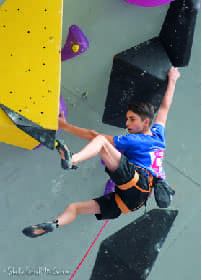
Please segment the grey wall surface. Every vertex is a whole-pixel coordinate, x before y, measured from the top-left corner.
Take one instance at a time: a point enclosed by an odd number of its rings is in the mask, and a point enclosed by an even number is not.
[[[43,147],[34,151],[30,151],[0,143],[0,209],[1,213],[0,234],[0,280],[15,279],[69,279],[102,226],[104,222],[97,222],[94,216],[89,215],[81,216],[72,224],[40,238],[34,239],[28,239],[22,235],[21,230],[26,226],[50,220],[59,215],[70,202],[84,201],[103,194],[108,178],[98,156],[81,164],[78,170],[69,172],[62,170],[58,154]],[[131,5],[121,0],[102,1],[94,0],[64,0],[64,9],[62,42],[65,43],[70,25],[76,24],[83,30],[90,43],[89,49],[83,54],[62,63],[61,92],[67,106],[67,121],[74,125],[91,129],[110,135],[118,135],[122,133],[121,129],[102,124],[102,117],[112,63],[113,55],[153,37],[158,34],[165,17],[168,5],[151,8],[145,8]],[[166,131],[166,142],[167,148],[164,163],[168,181],[176,190],[176,194],[171,207],[180,211],[159,255],[148,280],[166,280],[170,279],[187,280],[200,280],[200,181],[200,146],[201,140],[200,121],[201,87],[200,58],[201,41],[200,14],[197,20],[191,59],[189,66],[180,70],[181,77],[177,84],[172,106],[169,113]],[[144,208],[139,211],[122,216],[118,219],[109,222],[82,265],[73,279],[89,280],[101,240],[123,227],[143,214]],[[65,141],[74,153],[79,151],[87,142],[60,130],[59,137]],[[47,269],[56,269],[61,272],[66,271],[66,275],[57,276],[48,274]],[[26,269],[30,271],[42,271],[40,275],[24,275],[20,272]],[[148,210],[156,207],[153,196],[148,203]],[[88,92],[87,98],[82,98],[82,93]]]

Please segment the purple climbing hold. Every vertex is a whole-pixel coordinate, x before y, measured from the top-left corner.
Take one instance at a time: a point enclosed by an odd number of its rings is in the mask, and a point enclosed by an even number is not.
[[[109,179],[106,184],[104,195],[106,195],[107,194],[115,191],[115,184],[113,180],[111,179]]]
[[[102,158],[101,160],[101,164],[105,166],[106,166],[104,161],[103,160]]]
[[[66,42],[61,52],[61,61],[66,61],[64,60],[70,59],[86,51],[89,45],[89,43],[87,39],[84,35],[82,31],[78,26],[74,25],[71,25],[69,29],[69,33],[67,37]]]
[[[123,0],[133,5],[141,6],[146,7],[153,7],[162,5],[172,2],[170,1],[175,1],[173,0]]]
[[[115,191],[115,184],[113,180],[111,179],[109,179],[106,184],[104,194],[105,195],[107,194]],[[106,166],[105,162],[101,159],[101,161],[102,165]],[[125,150],[119,150],[118,148],[119,152],[121,152],[123,155],[124,151]]]
[[[65,103],[62,97],[62,95],[60,95],[60,101],[59,114],[59,116],[61,112],[64,112],[64,116],[66,119],[67,112]]]

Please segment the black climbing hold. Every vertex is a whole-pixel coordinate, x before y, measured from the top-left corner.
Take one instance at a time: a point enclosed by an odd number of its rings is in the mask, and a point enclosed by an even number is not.
[[[44,128],[37,124],[31,121],[20,114],[14,111],[2,104],[0,104],[0,106],[7,115],[19,129],[20,129],[48,148],[51,149],[55,149],[56,131],[54,130],[44,129]]]
[[[188,65],[190,60],[194,34],[196,21],[197,16],[199,7],[199,1],[193,0],[178,0],[171,2],[169,9],[168,9],[166,17],[159,35],[159,37],[172,63],[176,67],[183,67]]]
[[[167,73],[172,65],[158,37],[156,37],[134,47],[115,55],[108,88],[108,94],[105,103],[105,108],[102,119],[103,123],[124,128],[126,120],[126,107],[127,103],[140,102],[150,102],[154,107],[156,113],[161,103],[162,97],[164,96],[167,86]]]
[[[130,280],[145,280],[151,271],[155,261],[168,233],[169,232],[178,213],[178,210],[168,210],[154,209],[149,212],[110,236],[101,243],[90,280],[121,280],[125,279]]]

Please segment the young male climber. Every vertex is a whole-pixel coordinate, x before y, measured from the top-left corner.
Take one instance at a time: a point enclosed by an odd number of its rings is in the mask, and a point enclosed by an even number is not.
[[[78,214],[95,214],[97,220],[117,218],[121,213],[125,214],[140,208],[144,204],[148,197],[151,190],[152,181],[152,177],[158,177],[165,178],[162,162],[165,149],[165,128],[168,112],[171,105],[177,79],[181,76],[177,68],[171,67],[168,73],[168,82],[167,89],[163,98],[152,127],[150,129],[154,116],[154,110],[152,105],[148,103],[136,103],[127,105],[126,122],[126,126],[129,133],[125,136],[111,136],[100,134],[92,130],[81,128],[68,124],[65,119],[63,113],[59,119],[59,127],[74,135],[91,142],[79,152],[72,155],[66,146],[59,142],[57,148],[61,155],[62,166],[66,169],[71,169],[79,163],[90,158],[95,157],[98,153],[105,163],[107,172],[116,185],[115,192],[84,202],[76,202],[68,205],[64,212],[57,217],[56,220],[31,226],[24,228],[22,232],[27,236],[32,238],[41,236],[59,227],[72,223]],[[124,150],[124,154],[120,153],[117,149]]]

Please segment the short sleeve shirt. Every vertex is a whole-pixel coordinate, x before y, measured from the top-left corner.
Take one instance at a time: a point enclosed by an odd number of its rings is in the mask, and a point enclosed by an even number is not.
[[[113,139],[116,148],[124,151],[124,155],[128,158],[128,160],[132,162],[137,166],[142,167],[149,171],[155,176],[165,179],[165,173],[162,164],[165,148],[165,128],[160,124],[154,124],[151,129],[153,135],[139,134],[128,134],[125,136],[114,136]]]

